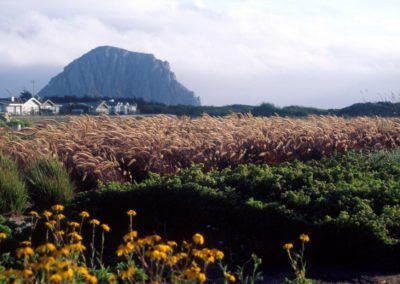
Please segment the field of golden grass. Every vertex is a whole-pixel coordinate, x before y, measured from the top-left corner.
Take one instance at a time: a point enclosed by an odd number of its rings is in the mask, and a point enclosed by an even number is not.
[[[95,117],[85,116],[71,117],[69,122],[44,122],[33,128],[25,128],[22,132],[8,133],[0,137],[0,147],[7,153],[16,158],[22,165],[38,155],[45,156],[56,156],[65,164],[72,176],[80,180],[127,181],[150,171],[165,174],[176,173],[194,163],[202,163],[206,170],[220,169],[246,163],[265,163],[272,164],[297,159],[306,160],[348,151],[367,152],[394,148],[400,146],[400,118],[370,118],[364,117],[348,119],[331,116],[311,117],[304,119],[295,119],[279,117],[255,117],[244,115],[233,115],[226,117],[211,117],[206,115],[198,118],[160,116],[138,119],[126,117],[111,117],[107,116]]]

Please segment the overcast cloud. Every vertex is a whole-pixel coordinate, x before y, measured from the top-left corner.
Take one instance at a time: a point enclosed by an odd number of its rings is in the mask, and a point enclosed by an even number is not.
[[[158,58],[169,61],[180,82],[200,96],[203,104],[213,104],[217,105],[234,103],[257,104],[263,102],[270,102],[280,105],[308,105],[320,107],[339,107],[364,100],[376,100],[389,97],[392,92],[400,94],[400,0],[342,0],[225,0],[184,0],[180,1],[156,0],[0,0],[0,96],[7,96],[5,89],[18,93],[24,87],[31,89],[30,80],[36,80],[36,89],[42,87],[69,62],[99,45],[111,45],[134,51],[152,53]]]

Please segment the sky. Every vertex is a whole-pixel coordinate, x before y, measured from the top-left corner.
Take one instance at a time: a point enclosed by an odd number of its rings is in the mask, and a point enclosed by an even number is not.
[[[199,96],[203,105],[248,104],[252,105],[269,102],[279,106],[300,105],[328,108],[341,107],[357,102],[400,99],[400,1],[394,0],[172,0],[0,0],[0,96],[8,96],[8,92],[15,94],[25,88],[32,91],[34,79],[35,93],[44,86],[70,62],[97,46],[110,45],[133,51],[151,53],[160,59],[167,60],[180,82]]]

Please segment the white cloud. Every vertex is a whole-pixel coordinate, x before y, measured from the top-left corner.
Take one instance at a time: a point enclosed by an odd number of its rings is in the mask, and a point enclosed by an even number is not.
[[[0,69],[30,70],[39,66],[47,66],[51,69],[60,68],[85,52],[99,45],[112,45],[135,51],[153,53],[160,59],[168,60],[181,81],[200,95],[204,103],[258,103],[262,101],[270,101],[280,104],[310,104],[326,106],[325,102],[341,105],[359,100],[360,96],[358,90],[370,87],[373,93],[395,91],[400,91],[400,86],[385,77],[390,78],[400,74],[400,8],[400,4],[388,0],[384,6],[372,1],[347,0],[326,1],[308,0],[222,0],[218,1],[206,0],[163,1],[125,0],[116,1],[102,0],[28,0],[24,1],[0,0]],[[0,78],[0,88],[4,88],[10,82]],[[331,98],[337,94],[338,101],[333,103]]]

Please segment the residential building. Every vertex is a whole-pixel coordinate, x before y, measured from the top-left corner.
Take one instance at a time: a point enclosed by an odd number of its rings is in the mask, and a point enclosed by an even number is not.
[[[62,112],[65,114],[72,114],[76,115],[85,114],[109,114],[109,108],[110,108],[105,101],[100,101],[96,102],[86,102],[70,103],[64,104],[62,108]]]
[[[35,98],[33,97],[26,100],[19,98],[13,97],[9,97],[11,98],[0,99],[0,113],[7,113],[11,115],[17,116],[24,115],[36,115],[40,113],[41,102]]]
[[[119,115],[135,114],[137,111],[137,105],[135,104],[131,104],[128,102],[118,101],[114,101],[116,100],[112,99],[108,101],[108,105],[110,106],[110,114],[121,114]]]
[[[48,100],[41,104],[41,113],[44,114],[58,114],[60,111],[61,105],[59,104],[57,104],[48,99]]]

